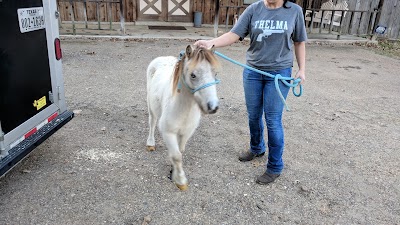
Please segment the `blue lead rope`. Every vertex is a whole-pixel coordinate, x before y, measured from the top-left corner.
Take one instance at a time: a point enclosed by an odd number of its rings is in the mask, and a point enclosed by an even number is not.
[[[279,80],[284,84],[287,86],[292,88],[293,93],[296,97],[300,97],[301,96],[303,92],[303,88],[301,84],[300,85],[301,78],[295,79],[291,77],[283,77],[279,74],[274,75],[254,68],[244,64],[238,62],[226,56],[219,52],[215,51],[215,55],[216,54],[226,60],[250,70],[254,71],[274,79],[276,91],[277,91],[281,99],[281,100],[284,104],[287,111],[289,111],[289,108],[283,96],[279,87]],[[297,93],[295,89],[296,86],[299,86],[299,92]],[[290,81],[293,80],[292,84]]]

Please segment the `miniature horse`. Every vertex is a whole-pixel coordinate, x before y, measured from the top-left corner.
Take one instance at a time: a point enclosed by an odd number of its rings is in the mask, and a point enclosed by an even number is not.
[[[188,140],[194,133],[200,122],[201,114],[213,114],[217,112],[219,103],[215,84],[220,83],[216,76],[216,71],[220,65],[214,53],[213,49],[196,48],[190,45],[186,49],[185,53],[182,52],[179,59],[173,56],[157,57],[150,63],[147,69],[147,100],[149,115],[149,123],[150,129],[147,141],[147,150],[151,151],[155,151],[155,141],[154,134],[157,120],[159,120],[158,126],[159,130],[168,150],[170,160],[172,164],[172,173],[171,178],[178,188],[186,191],[188,182],[182,166],[182,154],[185,150],[185,146]]]

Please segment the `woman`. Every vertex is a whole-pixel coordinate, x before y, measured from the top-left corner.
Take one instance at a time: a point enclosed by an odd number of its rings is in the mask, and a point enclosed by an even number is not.
[[[260,0],[247,7],[231,31],[211,40],[198,40],[194,45],[207,48],[228,46],[249,35],[251,44],[246,53],[246,61],[247,65],[272,74],[279,74],[285,77],[291,77],[292,73],[293,59],[295,54],[299,68],[294,78],[300,78],[302,84],[305,80],[305,42],[307,38],[302,9],[299,5],[287,0]],[[281,173],[284,166],[282,158],[284,147],[284,133],[282,123],[282,115],[284,106],[275,88],[273,79],[248,69],[243,70],[243,83],[250,130],[250,149],[239,156],[239,161],[250,161],[257,157],[263,156],[266,150],[264,139],[263,112],[266,120],[268,143],[268,160],[265,173],[257,178],[256,182],[260,184],[267,184],[273,182]],[[280,82],[280,88],[285,99],[290,88]]]

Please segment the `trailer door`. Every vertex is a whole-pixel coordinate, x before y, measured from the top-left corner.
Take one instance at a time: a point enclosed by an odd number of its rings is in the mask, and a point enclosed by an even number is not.
[[[0,41],[0,119],[3,131],[7,134],[9,132],[48,107],[51,103],[49,98],[52,88],[49,64],[46,31],[44,23],[43,4],[41,0],[0,0],[0,26],[1,30]]]

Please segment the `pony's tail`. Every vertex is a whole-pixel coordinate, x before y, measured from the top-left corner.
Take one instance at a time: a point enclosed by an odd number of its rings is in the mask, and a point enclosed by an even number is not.
[[[151,80],[153,77],[156,71],[157,59],[155,59],[151,61],[147,68],[146,75],[147,73],[147,89],[148,91],[150,86]]]
[[[155,66],[156,62],[156,60],[152,60],[147,69],[147,79],[151,79],[153,76],[156,70]]]

